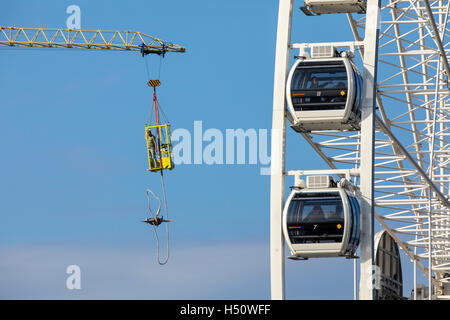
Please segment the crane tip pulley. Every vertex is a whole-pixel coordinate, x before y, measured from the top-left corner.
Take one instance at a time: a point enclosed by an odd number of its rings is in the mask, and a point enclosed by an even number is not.
[[[142,55],[142,57],[144,57],[149,54],[156,54],[161,56],[164,58],[166,53],[170,51],[171,52],[176,52],[183,53],[187,50],[183,47],[172,44],[167,44],[163,42],[160,47],[150,46],[143,43],[140,46],[140,51]]]
[[[142,42],[140,51],[142,55],[142,57],[143,57],[149,54],[154,54],[161,55],[164,59],[165,55],[166,51],[167,53],[166,47],[164,43],[162,44],[161,48],[157,48],[149,47],[143,43]]]

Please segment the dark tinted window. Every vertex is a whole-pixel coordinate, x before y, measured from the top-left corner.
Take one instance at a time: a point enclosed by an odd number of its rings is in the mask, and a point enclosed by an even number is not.
[[[341,198],[337,195],[329,197],[310,197],[306,198],[302,197],[294,198],[291,202],[288,210],[287,221],[287,226],[290,239],[292,243],[316,243],[341,242],[344,228],[344,216]]]
[[[347,74],[345,66],[342,63],[337,65],[328,65],[322,66],[312,65],[299,65],[294,72],[291,83],[291,95],[293,106],[296,111],[300,111],[344,109],[347,101],[348,83]]]
[[[347,75],[346,70],[344,66],[338,66],[334,67],[319,68],[309,67],[298,67],[294,73],[291,85],[292,90],[306,90],[310,89],[314,90],[319,88],[326,89],[347,89]]]

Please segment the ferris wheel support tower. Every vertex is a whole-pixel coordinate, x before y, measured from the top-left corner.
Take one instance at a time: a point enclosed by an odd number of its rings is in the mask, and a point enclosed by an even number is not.
[[[279,0],[279,7],[276,46],[274,84],[271,155],[272,161],[271,170],[270,223],[270,257],[271,279],[271,298],[275,300],[285,299],[285,259],[284,240],[282,228],[282,217],[285,195],[285,153],[286,121],[287,117],[285,92],[289,66],[290,49],[296,46],[291,43],[291,35],[293,0]],[[363,101],[361,119],[361,151],[359,173],[361,183],[360,190],[362,198],[361,207],[360,279],[359,291],[360,299],[370,300],[374,298],[372,267],[374,263],[374,168],[375,124],[377,52],[378,47],[380,10],[380,0],[367,0],[367,7],[365,35],[363,45],[365,50],[364,61],[364,76]]]

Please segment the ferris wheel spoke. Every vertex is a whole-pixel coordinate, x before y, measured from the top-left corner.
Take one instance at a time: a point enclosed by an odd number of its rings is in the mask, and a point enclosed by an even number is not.
[[[448,63],[449,31],[448,24],[449,2],[435,1],[400,0],[398,1],[383,1],[381,12],[378,59],[377,102],[378,111],[375,150],[375,205],[381,209],[376,218],[390,233],[399,234],[394,238],[410,257],[416,260],[417,266],[429,277],[430,268],[436,273],[435,283],[450,278],[444,276],[450,272],[450,219],[448,195],[450,190],[450,173],[448,168],[450,151],[449,110]],[[364,34],[365,18],[356,19],[352,14],[347,14],[349,24],[356,41],[362,41],[360,34]],[[348,154],[329,156],[325,148],[327,159],[341,159]],[[416,247],[417,255],[409,250],[409,246]],[[431,265],[427,267],[417,260],[422,260]],[[364,48],[358,50],[363,60]],[[403,227],[398,227],[398,223],[408,225]]]

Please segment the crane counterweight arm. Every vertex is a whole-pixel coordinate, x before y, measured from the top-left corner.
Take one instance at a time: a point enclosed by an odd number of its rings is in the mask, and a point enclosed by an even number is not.
[[[59,48],[97,49],[112,50],[138,51],[144,54],[154,53],[163,55],[167,52],[185,52],[185,48],[181,46],[135,31],[116,31],[94,30],[61,29],[53,28],[31,28],[9,27],[0,26],[0,46],[17,47]]]

